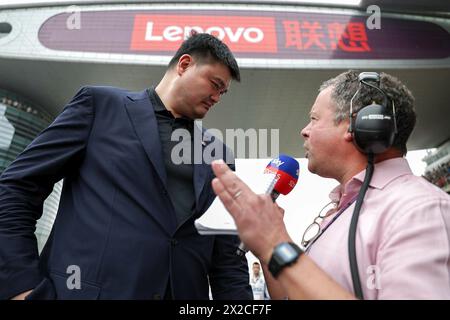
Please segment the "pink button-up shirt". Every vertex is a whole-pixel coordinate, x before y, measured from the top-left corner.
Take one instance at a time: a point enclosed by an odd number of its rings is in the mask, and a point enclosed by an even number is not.
[[[450,299],[450,196],[421,177],[414,176],[406,160],[402,158],[395,158],[375,164],[374,173],[360,212],[356,238],[356,250],[360,279],[365,299]],[[328,228],[311,247],[308,253],[315,263],[344,288],[353,293],[348,251],[348,235],[351,217],[355,206],[354,201]],[[343,206],[359,192],[366,171],[362,171],[351,179],[343,188],[339,186],[331,192],[330,198],[339,202],[339,207]],[[330,214],[321,225],[327,225],[335,214]]]

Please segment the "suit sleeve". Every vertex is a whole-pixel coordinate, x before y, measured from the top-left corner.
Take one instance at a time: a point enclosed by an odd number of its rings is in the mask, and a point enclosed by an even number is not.
[[[215,236],[215,240],[213,258],[213,265],[209,277],[213,299],[218,300],[252,300],[253,296],[250,284],[247,260],[245,257],[241,257],[236,254],[236,250],[240,243],[238,236],[226,235],[221,235],[219,236]]]
[[[33,141],[0,176],[0,298],[5,299],[10,298],[20,293],[34,288],[43,278],[38,268],[39,259],[36,239],[34,235],[37,220],[42,215],[43,203],[51,192],[54,184],[63,178],[75,172],[84,154],[94,116],[91,89],[83,87],[50,126],[39,134]]]

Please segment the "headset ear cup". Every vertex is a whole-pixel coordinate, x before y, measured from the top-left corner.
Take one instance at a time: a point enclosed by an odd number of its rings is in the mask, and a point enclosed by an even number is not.
[[[395,135],[395,129],[393,116],[390,114],[384,106],[376,104],[372,104],[361,109],[356,116],[353,127],[353,132],[354,142],[360,151],[367,154],[371,153],[376,154],[382,153],[392,146]]]

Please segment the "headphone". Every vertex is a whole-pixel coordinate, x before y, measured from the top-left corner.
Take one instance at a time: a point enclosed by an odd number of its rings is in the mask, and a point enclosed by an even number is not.
[[[360,151],[367,155],[368,161],[364,180],[358,195],[350,224],[348,241],[349,261],[354,291],[357,298],[364,299],[363,292],[359,275],[356,253],[356,233],[358,220],[363,201],[374,171],[374,155],[385,151],[392,146],[397,130],[395,106],[393,101],[391,100],[392,113],[388,107],[389,99],[387,95],[380,87],[380,74],[373,72],[363,72],[358,75],[359,85],[358,89],[353,96],[350,102],[350,122],[348,131],[352,134],[353,142]],[[355,115],[353,112],[353,101],[360,91],[363,85],[373,88],[382,93],[383,97],[381,104],[374,101],[369,105],[362,107]]]
[[[354,143],[360,151],[366,154],[378,154],[383,152],[392,146],[395,136],[397,132],[396,115],[394,103],[380,87],[380,75],[375,72],[363,72],[358,75],[359,85],[358,89],[353,96],[350,102],[350,123],[348,131],[352,134]],[[383,100],[380,104],[374,101],[369,105],[362,107],[355,115],[353,112],[353,101],[362,88],[362,84],[374,88],[383,94]],[[388,105],[389,99],[391,103],[392,111],[389,110]]]

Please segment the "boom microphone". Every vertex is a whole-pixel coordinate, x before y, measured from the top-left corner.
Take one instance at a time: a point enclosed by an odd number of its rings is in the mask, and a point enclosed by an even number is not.
[[[273,175],[273,179],[269,185],[265,193],[270,195],[274,203],[280,194],[286,195],[292,191],[297,183],[298,179],[299,171],[299,164],[297,160],[289,156],[285,155],[279,155],[279,157],[272,160],[270,162],[266,167],[263,174],[269,174]],[[236,252],[237,255],[242,256],[248,252],[248,247],[247,249],[243,242],[241,242]]]

